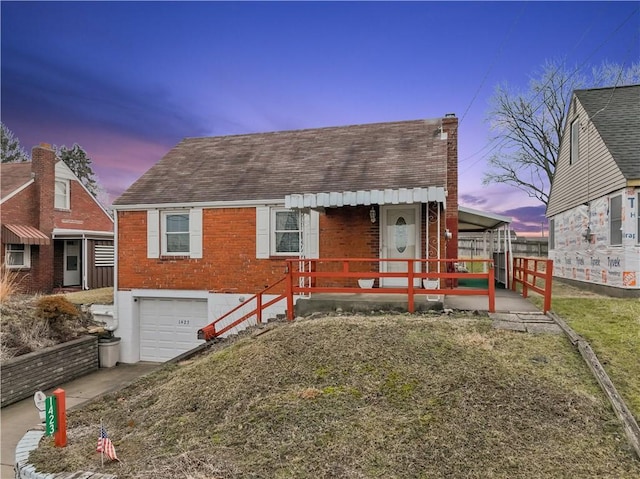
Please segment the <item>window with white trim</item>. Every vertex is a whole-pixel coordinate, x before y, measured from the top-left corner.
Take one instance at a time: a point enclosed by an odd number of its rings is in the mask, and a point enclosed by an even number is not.
[[[609,213],[610,235],[610,245],[621,245],[623,236],[622,231],[622,195],[618,195],[610,198]]]
[[[272,209],[271,234],[271,243],[272,249],[271,254],[276,256],[281,255],[297,255],[300,251],[301,235],[302,231],[301,224],[301,216],[299,210],[277,209]]]
[[[162,256],[180,256],[199,259],[203,257],[203,208],[190,208],[177,210],[164,210],[152,209],[147,211],[147,258],[158,258]]]
[[[311,209],[287,209],[280,207],[258,206],[256,210],[256,257],[260,259],[266,259],[279,256],[298,256],[306,258],[319,258],[319,211]]]
[[[575,164],[579,159],[579,137],[580,123],[578,118],[571,123],[570,130],[570,164]]]
[[[54,207],[57,209],[70,209],[70,187],[69,180],[63,179],[56,179],[55,184],[55,200]]]
[[[549,249],[551,250],[555,249],[555,219],[550,219],[549,222]]]
[[[163,212],[162,217],[162,255],[189,255],[190,250],[189,221],[189,214],[187,210],[183,212]]]
[[[30,245],[20,244],[6,244],[5,249],[5,264],[7,268],[12,269],[30,268]]]

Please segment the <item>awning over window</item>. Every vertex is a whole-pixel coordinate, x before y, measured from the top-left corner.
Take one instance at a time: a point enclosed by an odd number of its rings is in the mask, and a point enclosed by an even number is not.
[[[435,202],[445,203],[446,193],[444,187],[430,187],[426,188],[409,188],[355,191],[285,195],[285,208],[308,208],[354,206],[365,205],[404,204]]]
[[[50,238],[35,227],[24,225],[8,225],[2,225],[1,237],[3,243],[8,244],[46,245],[50,245]]]

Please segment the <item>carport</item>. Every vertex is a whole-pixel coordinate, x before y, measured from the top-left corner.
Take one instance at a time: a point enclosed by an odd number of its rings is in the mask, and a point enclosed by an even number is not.
[[[458,225],[459,233],[482,233],[482,256],[485,258],[493,258],[494,262],[496,281],[509,288],[513,270],[511,259],[511,228],[510,226],[513,218],[491,213],[481,211],[461,206],[458,209]],[[471,259],[473,259],[473,250]]]

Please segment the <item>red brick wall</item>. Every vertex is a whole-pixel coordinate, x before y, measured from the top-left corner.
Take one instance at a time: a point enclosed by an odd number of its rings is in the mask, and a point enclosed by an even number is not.
[[[204,209],[203,214],[203,259],[163,257],[156,259],[147,259],[146,230],[146,211],[127,211],[118,213],[118,289],[144,288],[149,289],[188,289],[220,291],[256,292],[282,278],[285,270],[284,258],[256,259],[256,212],[255,208],[232,208],[228,209]],[[372,224],[369,217],[369,207],[363,208],[342,208],[321,213],[319,221],[320,233],[320,253],[322,258],[341,257],[378,257],[378,223]]]
[[[95,201],[93,197],[76,181],[70,181],[70,204],[71,208],[69,211],[61,210],[54,210],[54,225],[57,228],[70,229],[77,229],[95,231],[113,231],[113,223],[110,218],[100,207]]]
[[[320,259],[339,258],[379,258],[379,207],[375,206],[377,221],[372,223],[370,217],[370,206],[364,207],[345,207],[333,209],[327,209],[320,216]],[[330,278],[319,280],[314,283],[319,286],[357,286],[357,278],[340,281]],[[377,272],[379,267],[377,262],[350,263],[350,271]],[[321,263],[319,271],[342,271],[342,263]]]
[[[273,259],[256,259],[256,212],[255,208],[232,208],[228,209],[204,209],[203,214],[203,259],[164,257],[156,259],[147,259],[147,242],[146,211],[130,211],[118,212],[118,289],[142,288],[147,289],[188,289],[227,292],[257,292],[280,279],[284,274],[284,262],[281,258]]]
[[[32,184],[25,189],[1,205],[0,212],[0,223],[5,224],[14,224],[37,225],[39,220],[39,212],[37,206],[37,192],[35,184]]]
[[[118,211],[118,289],[188,289],[224,292],[256,292],[274,283],[284,275],[285,265],[283,258],[256,259],[256,208],[232,208],[228,209],[204,209],[203,214],[203,259],[164,257],[153,259],[147,259],[147,211]],[[320,257],[325,259],[332,258],[379,258],[379,207],[375,207],[378,221],[371,223],[368,206],[327,209],[319,216],[320,244]],[[437,229],[436,213],[437,203],[430,203],[429,236],[433,238],[431,257],[435,257],[437,249],[436,233]],[[378,271],[378,262],[354,264],[351,271]],[[422,238],[421,257],[426,249],[426,237],[424,227],[427,217],[427,206],[422,206]],[[355,278],[346,282],[326,281],[316,283],[323,286],[348,284],[354,286],[358,283]],[[323,271],[332,271],[340,269],[340,264],[330,266],[322,265]],[[445,242],[441,240],[441,253],[444,254]],[[445,227],[444,216],[441,220],[441,232]]]
[[[39,215],[37,205],[37,193],[35,184],[32,184],[22,191],[2,204],[0,208],[0,224],[15,224],[38,225]],[[34,263],[36,268],[39,255],[39,246],[31,246],[31,268],[28,270],[14,270],[16,277],[17,288],[19,292],[24,293],[41,290],[40,285],[35,282],[31,272],[34,268]],[[2,244],[1,253],[1,261],[4,262],[5,254],[5,245]]]

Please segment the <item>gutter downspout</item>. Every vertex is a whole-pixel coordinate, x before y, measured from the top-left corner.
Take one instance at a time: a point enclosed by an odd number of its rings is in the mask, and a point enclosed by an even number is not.
[[[511,284],[513,280],[513,267],[512,246],[511,231],[510,224],[507,224],[508,230],[508,261],[507,265],[508,275],[507,288],[511,290]]]
[[[82,290],[89,290],[88,283],[88,255],[87,246],[88,242],[85,234],[83,232],[82,237],[82,277],[83,275],[82,282]]]
[[[441,209],[441,205],[442,204],[438,203],[437,213],[437,223],[438,229],[437,227],[438,234],[437,232],[438,260],[442,260],[441,259],[441,235],[442,237],[441,230],[441,215],[440,211]],[[438,264],[437,272],[440,273],[441,271],[441,263],[442,262],[438,261],[437,266]]]
[[[118,287],[118,251],[118,211],[114,209],[114,271],[113,286],[114,290],[113,292],[114,308],[113,313],[114,327],[113,331],[117,330],[119,326],[119,314],[118,293],[117,295]]]

